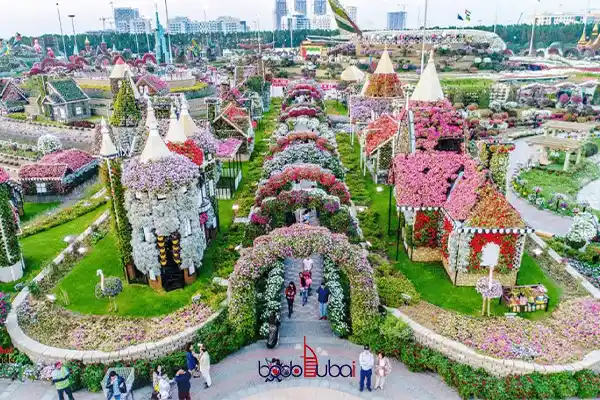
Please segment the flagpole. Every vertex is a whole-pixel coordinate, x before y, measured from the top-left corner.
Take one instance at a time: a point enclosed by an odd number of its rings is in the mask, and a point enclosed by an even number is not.
[[[427,16],[428,4],[428,0],[425,0],[424,18],[423,25],[422,49],[421,54],[421,66],[420,70],[422,75],[424,69],[425,53],[425,36],[426,28]]]

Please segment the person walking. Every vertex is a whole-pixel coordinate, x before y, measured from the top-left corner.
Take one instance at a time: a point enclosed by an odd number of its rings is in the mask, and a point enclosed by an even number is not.
[[[379,389],[383,390],[385,382],[386,377],[390,374],[392,368],[390,360],[386,357],[382,351],[377,351],[377,359],[375,369],[376,376],[374,389]]]
[[[55,367],[53,371],[51,377],[54,384],[57,390],[59,400],[64,400],[64,394],[66,394],[69,400],[74,400],[74,399],[70,385],[70,373],[67,367],[63,366],[62,361],[55,362]]]
[[[107,390],[107,400],[121,400],[123,395],[127,394],[127,389],[126,384],[124,378],[120,376],[113,370],[109,373],[109,377],[107,379],[105,387]]]
[[[199,345],[200,350],[199,367],[201,373],[205,381],[205,389],[209,388],[212,383],[210,375],[210,356],[204,344]]]
[[[305,280],[307,293],[307,296],[310,296],[311,292],[312,278],[312,273],[309,271],[304,271],[303,274]]]
[[[190,343],[187,348],[186,355],[186,365],[187,369],[190,373],[191,376],[195,378],[199,376],[197,373],[198,364],[198,360],[197,355],[194,350],[193,343]]]
[[[307,303],[308,289],[306,280],[303,272],[299,272],[299,282],[301,289],[302,302],[302,306],[303,306]]]
[[[371,353],[368,345],[364,345],[364,351],[359,355],[360,375],[360,391],[363,392],[366,380],[366,384],[368,391],[372,391],[371,386],[372,369],[374,364],[374,358],[372,353]]]
[[[329,298],[330,293],[329,289],[325,286],[325,282],[322,282],[318,290],[317,290],[319,306],[320,318],[320,320],[327,320],[327,305]]]
[[[288,318],[291,318],[291,316],[293,312],[293,304],[296,293],[296,288],[294,283],[290,281],[288,286],[285,290],[285,294],[288,306]]]
[[[190,372],[180,369],[176,374],[175,378],[174,378],[177,385],[178,391],[178,396],[179,400],[191,400],[191,395],[190,393],[191,389],[191,385],[190,381],[192,376]]]

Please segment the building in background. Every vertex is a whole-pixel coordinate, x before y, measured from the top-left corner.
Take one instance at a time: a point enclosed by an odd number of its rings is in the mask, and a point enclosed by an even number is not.
[[[281,18],[280,25],[282,30],[306,30],[311,29],[310,21],[305,15],[298,13],[294,13],[286,15]]]
[[[351,20],[355,23],[357,23],[357,7],[355,6],[347,6],[345,8]]]
[[[283,29],[281,25],[281,22],[283,19],[288,13],[287,5],[287,1],[285,0],[275,0],[275,13],[276,29],[279,30]]]
[[[241,31],[242,32],[248,32],[250,29],[246,22],[247,21],[240,21]]]
[[[294,0],[295,5],[294,10],[295,8],[295,12],[300,13],[304,15],[307,15],[307,0]]]
[[[387,13],[387,30],[402,30],[406,29],[407,13],[406,11],[399,11],[397,12],[391,12]]]
[[[142,18],[136,18],[131,20],[130,23],[130,28],[129,33],[132,34],[144,34],[152,32],[151,21],[151,20],[146,18],[140,17]]]
[[[116,31],[119,33],[130,33],[130,21],[140,17],[138,9],[130,8],[114,8],[114,18]]]
[[[311,21],[311,29],[315,29],[330,30],[332,29],[332,21],[330,16],[326,15],[314,15]]]
[[[241,22],[239,19],[229,16],[222,16],[216,19],[220,21],[221,25],[220,32],[224,33],[228,33],[243,32]]]
[[[319,16],[326,15],[327,11],[327,0],[314,0],[313,11],[314,16]]]
[[[581,23],[585,20],[585,16],[583,12],[544,12],[536,15],[537,25],[543,25],[574,24]],[[587,23],[600,23],[600,10],[591,10],[587,16]],[[532,15],[528,21],[533,21],[533,17]]]
[[[173,34],[183,34],[190,33],[188,28],[192,21],[187,17],[177,16],[174,18],[169,19],[168,24],[168,31]]]

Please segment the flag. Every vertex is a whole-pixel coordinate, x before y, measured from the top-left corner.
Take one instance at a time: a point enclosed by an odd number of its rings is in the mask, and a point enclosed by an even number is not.
[[[463,21],[464,21],[464,18],[461,16],[463,15],[457,14],[457,19]]]
[[[466,21],[470,21],[471,19],[471,13],[470,11],[465,9],[465,17]]]

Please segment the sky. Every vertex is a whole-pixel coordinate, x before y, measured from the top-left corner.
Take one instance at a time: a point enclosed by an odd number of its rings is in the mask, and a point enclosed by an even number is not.
[[[258,16],[261,29],[273,29],[273,18],[274,0],[168,0],[169,17],[181,15],[197,20],[204,20],[205,9],[208,20],[224,15],[229,15],[247,21],[249,26],[254,30]],[[55,0],[0,0],[0,38],[7,38],[18,32],[27,36],[34,36],[46,33],[59,33],[59,27]],[[418,16],[422,22],[424,11],[424,0],[340,0],[343,6],[353,5],[358,7],[358,24],[361,29],[385,29],[387,12],[401,10],[404,6],[408,14],[408,28],[418,27]],[[427,26],[446,26],[458,23],[456,15],[467,9],[471,11],[472,24],[482,23],[489,25],[493,24],[496,16],[496,2],[492,0],[428,0]],[[531,21],[537,3],[537,12],[546,11],[582,12],[590,1],[592,8],[600,8],[600,0],[543,0],[539,3],[535,0],[498,0],[498,23],[516,23],[523,12],[522,22]],[[111,17],[110,0],[59,0],[64,32],[71,33],[72,29],[68,14],[75,14],[75,26],[76,32],[102,29],[102,24],[99,17]],[[113,0],[115,7],[137,7],[143,15],[154,18],[154,0]],[[159,10],[161,21],[164,25],[165,16],[164,0],[159,0]],[[313,0],[307,0],[308,8],[312,8]],[[287,0],[289,9],[294,0]]]

